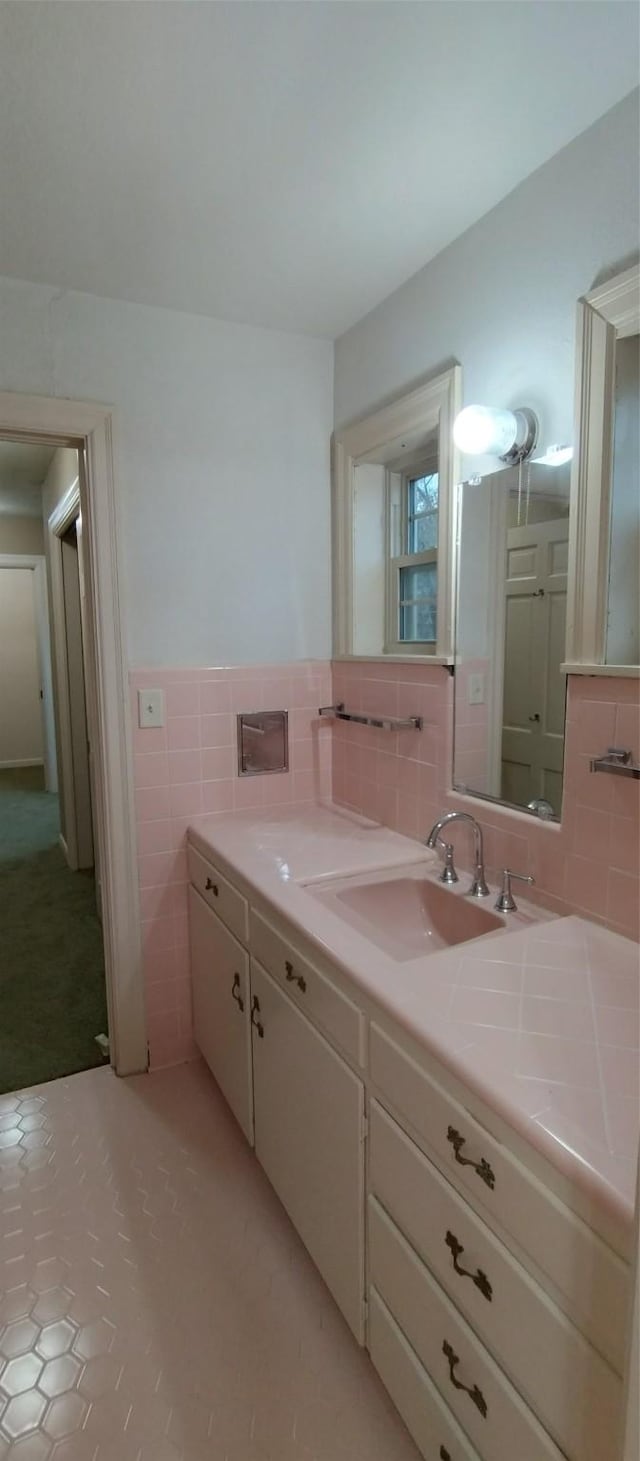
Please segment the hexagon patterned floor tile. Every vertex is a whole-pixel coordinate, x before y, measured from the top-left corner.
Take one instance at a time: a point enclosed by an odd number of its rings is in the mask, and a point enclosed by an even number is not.
[[[415,1461],[418,1454],[362,1351],[356,1345],[205,1068],[196,1064],[123,1081],[101,1068],[0,1099],[0,1461]]]

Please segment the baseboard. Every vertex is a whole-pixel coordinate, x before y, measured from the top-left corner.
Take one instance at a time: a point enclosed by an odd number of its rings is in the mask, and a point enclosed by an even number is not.
[[[9,769],[17,769],[38,766],[44,766],[44,762],[42,758],[28,759],[0,761],[0,770]]]

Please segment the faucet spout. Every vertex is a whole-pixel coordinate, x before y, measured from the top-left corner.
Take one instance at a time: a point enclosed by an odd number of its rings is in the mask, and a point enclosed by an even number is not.
[[[441,837],[442,829],[457,821],[468,823],[472,827],[474,848],[474,876],[470,891],[471,896],[478,897],[485,897],[489,895],[489,889],[487,885],[485,876],[482,829],[476,819],[468,813],[464,812],[453,811],[445,814],[434,824],[426,840],[426,845],[431,849],[435,849]]]

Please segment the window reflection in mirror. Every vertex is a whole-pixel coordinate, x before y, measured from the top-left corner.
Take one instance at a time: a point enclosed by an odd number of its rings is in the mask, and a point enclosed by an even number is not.
[[[617,339],[615,350],[615,386],[609,575],[606,644],[606,663],[622,665],[636,665],[640,662],[640,338],[637,334]]]
[[[461,486],[454,734],[454,787],[530,810],[538,816],[560,818],[562,796],[566,678],[559,668],[565,657],[565,640],[570,474],[570,463],[550,467],[534,461],[499,471]]]

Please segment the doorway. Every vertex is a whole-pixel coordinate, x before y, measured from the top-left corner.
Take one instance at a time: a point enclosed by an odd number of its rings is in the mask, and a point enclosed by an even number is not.
[[[104,1063],[108,1051],[95,1037],[107,1038],[104,950],[96,897],[87,700],[86,650],[82,625],[79,452],[72,448],[48,448],[3,440],[0,444],[0,930],[3,952],[0,962],[0,1092],[18,1089]],[[32,553],[12,553],[15,547],[32,548]]]
[[[97,815],[103,938],[110,1060],[117,1074],[126,1075],[146,1070],[148,1064],[133,800],[131,736],[128,714],[128,688],[125,675],[121,605],[121,547],[118,494],[114,462],[112,411],[108,408],[88,401],[0,392],[0,444],[12,440],[48,448],[75,448],[79,453],[79,489],[85,578],[84,594],[87,610],[87,637],[94,677],[86,698],[93,701],[94,740],[89,752],[93,763],[93,802]]]

